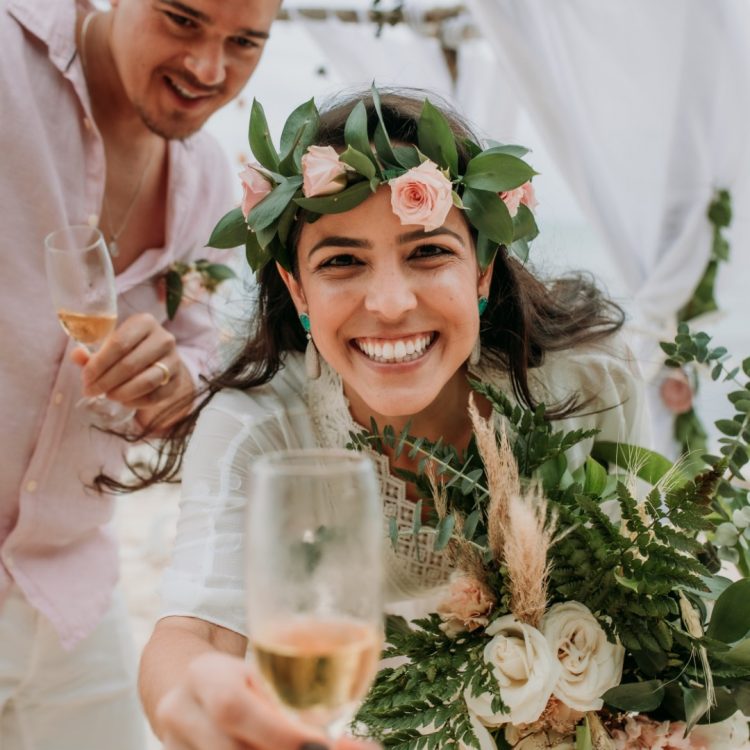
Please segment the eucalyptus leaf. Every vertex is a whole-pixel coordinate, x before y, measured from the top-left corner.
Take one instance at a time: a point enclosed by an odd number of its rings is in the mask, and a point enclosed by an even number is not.
[[[299,106],[289,115],[283,127],[280,142],[280,152],[282,161],[292,153],[292,149],[304,150],[314,139],[319,126],[319,114],[313,97]]]
[[[279,157],[272,142],[266,117],[262,105],[254,98],[251,110],[251,114],[249,126],[249,144],[253,154],[260,164],[267,169],[276,172],[278,168]]]
[[[527,262],[530,250],[528,242],[524,239],[520,239],[514,241],[510,246],[510,252],[518,258],[523,263]]]
[[[287,179],[279,185],[251,210],[248,216],[247,223],[256,231],[269,226],[278,219],[302,183],[302,176],[294,176]]]
[[[728,586],[716,601],[706,635],[712,638],[729,644],[744,638],[750,630],[750,579],[741,579]]]
[[[652,680],[648,681],[622,684],[605,692],[602,697],[605,703],[624,711],[642,712],[655,710],[662,702],[664,695],[664,686],[660,680]]]
[[[451,538],[455,524],[455,516],[450,515],[443,518],[439,523],[434,545],[434,551],[440,551],[446,547]]]
[[[233,269],[224,264],[210,263],[212,264],[207,265],[205,270],[210,278],[218,282],[236,278],[237,276]]]
[[[360,101],[352,110],[349,115],[345,124],[344,136],[347,146],[365,155],[372,161],[372,149],[368,133],[367,111],[363,101]]]
[[[228,249],[236,247],[245,243],[246,236],[248,233],[248,226],[240,208],[237,207],[225,214],[220,220],[214,228],[208,241],[207,246],[222,249]]]
[[[524,239],[528,242],[538,236],[539,232],[533,213],[526,205],[520,203],[516,214],[513,218],[514,234],[514,241],[520,239]]]
[[[441,168],[448,168],[453,179],[458,177],[458,155],[454,134],[445,116],[430,103],[429,99],[425,99],[417,125],[418,142],[420,151],[424,154]]]
[[[509,245],[513,239],[513,223],[507,208],[505,204],[495,192],[489,192],[482,190],[475,190],[467,187],[464,191],[462,198],[466,211],[466,217],[473,226],[490,240],[498,244]]]
[[[686,724],[685,731],[685,736],[689,733],[695,725],[706,713],[709,707],[708,700],[705,688],[687,688],[683,687],[684,708]]]
[[[255,234],[248,231],[245,246],[245,252],[247,261],[250,267],[256,272],[260,271],[270,259],[270,256],[266,250],[261,247]]]
[[[369,180],[376,176],[376,170],[375,166],[370,158],[364,154],[350,146],[338,157],[340,161],[350,166],[367,179]]]
[[[496,192],[508,191],[519,187],[530,180],[537,173],[523,160],[505,153],[491,153],[483,152],[468,163],[463,180],[464,184],[472,188]]]
[[[499,248],[499,243],[492,241],[483,232],[479,231],[477,237],[475,249],[478,263],[482,271],[485,271],[493,261]]]
[[[369,181],[361,181],[353,184],[342,191],[333,195],[310,198],[296,198],[295,203],[305,209],[317,213],[338,213],[351,210],[361,203],[372,194]]]
[[[750,638],[745,638],[734,645],[726,652],[722,653],[720,657],[723,661],[746,669],[750,669]]]
[[[377,152],[381,160],[393,166],[397,166],[398,162],[393,152],[389,137],[382,113],[382,106],[379,92],[373,83],[371,87],[371,93],[374,107],[376,111],[378,119],[378,123],[375,130],[373,139],[376,147]]]
[[[394,157],[400,166],[407,170],[417,167],[422,163],[419,150],[413,146],[409,145],[405,146],[393,146],[392,149]]]
[[[602,494],[607,483],[607,472],[599,462],[589,456],[585,462],[585,471],[584,492],[598,496]]]
[[[174,318],[181,302],[183,294],[183,283],[180,275],[177,271],[171,270],[165,274],[166,296],[166,308],[169,321]]]
[[[523,146],[515,144],[503,144],[493,140],[488,140],[489,147],[484,151],[488,153],[499,153],[508,154],[520,158],[522,158],[531,151]]]

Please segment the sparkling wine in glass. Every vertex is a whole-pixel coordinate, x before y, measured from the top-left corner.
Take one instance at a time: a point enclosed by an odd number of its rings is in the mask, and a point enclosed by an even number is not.
[[[246,586],[250,640],[260,680],[282,706],[305,723],[321,728],[331,739],[339,736],[351,720],[375,675],[383,642],[382,567],[383,528],[378,486],[371,460],[363,454],[342,450],[302,450],[267,454],[252,465],[247,521]]]
[[[92,354],[117,324],[117,301],[113,267],[103,236],[97,228],[86,225],[71,225],[50,233],[45,239],[45,261],[48,286],[58,318],[65,332]],[[106,429],[123,426],[133,418],[135,411],[103,396],[81,399],[76,405],[86,407],[91,414],[93,424]]]

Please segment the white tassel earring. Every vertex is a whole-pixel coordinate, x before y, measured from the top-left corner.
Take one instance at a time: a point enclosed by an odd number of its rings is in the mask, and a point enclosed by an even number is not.
[[[478,334],[471,352],[469,359],[469,363],[471,366],[475,366],[479,363],[481,356],[481,344],[480,335]],[[478,300],[479,317],[481,318],[487,307],[488,303],[488,297],[481,296]]]
[[[300,321],[306,333],[308,342],[305,353],[305,368],[308,379],[312,380],[316,380],[320,377],[321,373],[320,357],[311,335],[310,330],[311,326],[309,316],[305,313],[300,313],[299,316]]]

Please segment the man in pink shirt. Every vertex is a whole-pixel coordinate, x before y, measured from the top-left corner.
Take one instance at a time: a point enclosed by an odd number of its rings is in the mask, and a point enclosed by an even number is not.
[[[109,527],[113,500],[90,489],[92,479],[103,470],[115,475],[122,467],[124,441],[92,429],[86,410],[74,408],[81,395],[103,395],[137,409],[139,422],[191,395],[215,337],[204,305],[181,306],[173,321],[168,321],[158,282],[173,262],[200,258],[212,227],[232,200],[219,147],[199,129],[208,117],[238,93],[256,67],[280,0],[113,0],[110,12],[97,12],[83,0],[1,0],[0,5],[0,214],[3,278],[0,373],[2,448],[0,455],[0,746],[5,750],[144,750],[143,729],[133,683],[135,669],[122,604],[115,593],[117,552]],[[43,240],[54,228],[84,223],[97,224],[117,251],[114,261],[120,316],[116,331],[90,360],[77,350],[59,327],[46,287]]]

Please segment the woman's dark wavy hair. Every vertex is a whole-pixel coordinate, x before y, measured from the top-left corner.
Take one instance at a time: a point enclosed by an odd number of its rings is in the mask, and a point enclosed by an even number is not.
[[[514,394],[520,403],[533,409],[536,405],[529,384],[529,370],[542,364],[546,354],[602,339],[616,332],[625,321],[622,309],[599,292],[590,277],[577,274],[544,282],[536,277],[501,245],[495,259],[487,309],[481,320],[480,338],[483,352],[508,372]],[[132,491],[161,481],[178,481],[187,441],[203,408],[218,391],[227,388],[246,390],[266,383],[281,369],[285,352],[304,352],[307,341],[290,296],[273,262],[269,262],[258,275],[258,300],[247,341],[241,351],[222,373],[204,382],[196,404],[188,414],[172,424],[161,436],[156,463],[148,467],[129,465],[137,479],[126,484],[101,474],[94,482],[100,490],[115,492]],[[426,92],[415,90],[381,91],[382,113],[391,141],[417,144],[417,123]],[[317,145],[344,149],[344,126],[350,112],[359,101],[364,100],[368,115],[369,132],[373,132],[377,116],[370,95],[358,93],[335,101],[322,109]],[[463,172],[471,156],[464,144],[465,139],[478,141],[470,129],[445,103],[439,102],[438,106],[446,117],[455,135],[459,153],[459,172]],[[575,393],[548,409],[546,414],[552,419],[567,416],[583,407]],[[304,217],[301,211],[289,240],[295,249]],[[154,432],[148,428],[137,439],[147,437]],[[154,424],[167,422],[170,415],[166,414]]]

